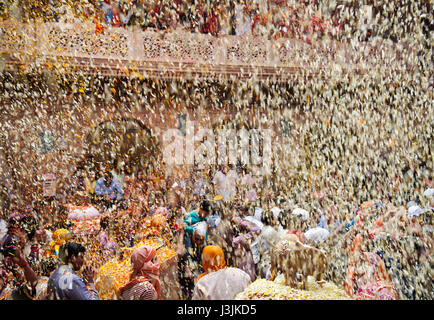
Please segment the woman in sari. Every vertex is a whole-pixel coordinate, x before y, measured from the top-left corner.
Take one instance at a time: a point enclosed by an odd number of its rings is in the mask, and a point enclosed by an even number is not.
[[[379,255],[373,252],[368,252],[363,248],[366,248],[365,242],[370,240],[370,230],[361,230],[356,236],[353,242],[349,248],[348,259],[348,266],[346,278],[344,286],[346,293],[350,296],[357,299],[394,300],[398,298],[397,293],[393,285],[389,275],[383,262]],[[369,213],[360,212],[360,220],[369,226],[368,219]],[[360,223],[357,227],[361,227]],[[366,208],[360,208],[363,210]]]
[[[114,241],[110,235],[109,228],[109,218],[107,217],[103,217],[100,221],[100,227],[101,231],[100,232],[97,236],[97,242],[99,245],[101,257],[103,259],[103,263],[109,260],[116,254],[117,246],[116,242]]]
[[[268,279],[271,275],[271,256],[272,248],[281,240],[284,233],[280,233],[270,226],[263,227],[261,234],[257,238],[252,244],[253,259],[256,265],[257,277],[259,278]]]
[[[357,264],[349,264],[345,286],[346,293],[356,299],[387,300],[397,300],[398,298],[397,293],[393,286],[392,282],[383,262],[377,253],[369,252],[360,252]]]
[[[204,272],[199,276],[193,292],[192,300],[233,300],[237,294],[245,290],[251,282],[250,277],[248,274],[240,269],[226,266],[225,256],[222,249],[217,246],[206,246],[202,252],[202,264]]]
[[[150,246],[143,246],[134,250],[131,256],[131,263],[133,271],[127,284],[119,290],[120,299],[125,300],[155,300],[160,299],[160,284],[159,275],[160,265],[157,260],[156,249]]]

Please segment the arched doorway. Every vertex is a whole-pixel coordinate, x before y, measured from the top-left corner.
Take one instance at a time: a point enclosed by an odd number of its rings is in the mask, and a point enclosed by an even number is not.
[[[109,164],[114,167],[120,167],[130,174],[135,174],[141,170],[147,173],[154,171],[161,158],[161,154],[159,145],[156,139],[152,135],[150,130],[137,119],[132,119],[120,118],[122,119],[104,121],[97,126],[87,137],[87,153],[94,163],[105,165]]]
[[[251,159],[252,149],[253,144],[257,145],[258,156],[262,156],[263,140],[261,135],[254,136],[257,140],[252,136],[255,128],[254,123],[251,119],[246,118],[244,119],[226,119],[215,122],[212,127],[213,133],[216,138],[219,137],[221,131],[225,131],[229,130],[231,133],[226,135],[226,157],[222,158],[227,160],[231,164],[236,166],[240,170],[242,168],[246,169]],[[230,162],[228,156],[230,152],[229,143],[234,143],[236,155],[235,154],[236,162],[234,163]],[[215,154],[218,159],[221,155],[217,143],[216,145]],[[243,143],[247,143],[247,145],[243,147]],[[241,140],[246,139],[244,142]],[[247,163],[244,161],[247,160]]]

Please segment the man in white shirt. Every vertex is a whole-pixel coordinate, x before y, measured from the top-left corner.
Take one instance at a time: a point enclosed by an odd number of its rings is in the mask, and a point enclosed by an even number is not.
[[[216,191],[218,195],[222,195],[224,201],[231,201],[234,197],[236,193],[236,184],[238,181],[238,176],[235,170],[231,169],[225,175],[225,167],[221,167],[223,168],[217,172],[214,177],[212,181],[216,186]]]
[[[251,31],[251,20],[250,16],[249,16],[246,8],[241,4],[237,4],[235,7],[236,27],[236,35],[239,36],[246,34]]]

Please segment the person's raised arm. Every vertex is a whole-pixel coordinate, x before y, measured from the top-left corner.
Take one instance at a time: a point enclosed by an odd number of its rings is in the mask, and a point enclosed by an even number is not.
[[[122,200],[124,197],[124,192],[121,187],[119,182],[117,180],[114,184],[114,186],[116,193],[117,200]]]
[[[191,225],[192,221],[192,218],[190,212],[189,215],[188,213],[184,219],[185,227],[184,229],[186,234],[188,235],[192,235],[194,230],[194,226]]]
[[[16,248],[15,252],[15,256],[10,259],[16,264],[23,269],[25,279],[32,287],[33,289],[36,285],[38,280],[38,277],[34,270],[33,270],[28,262],[24,257],[22,251],[17,248]]]
[[[94,192],[97,195],[101,195],[102,193],[102,183],[104,183],[100,180],[98,180],[95,185]]]

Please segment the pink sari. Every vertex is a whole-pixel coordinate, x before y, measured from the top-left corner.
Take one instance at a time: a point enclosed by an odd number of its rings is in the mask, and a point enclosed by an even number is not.
[[[396,291],[394,288],[383,262],[379,256],[375,253],[365,252],[360,252],[361,254],[355,259],[351,259],[349,263],[345,285],[345,291],[351,296],[356,299],[363,300],[397,300],[398,296]],[[358,272],[359,269],[362,272]]]

